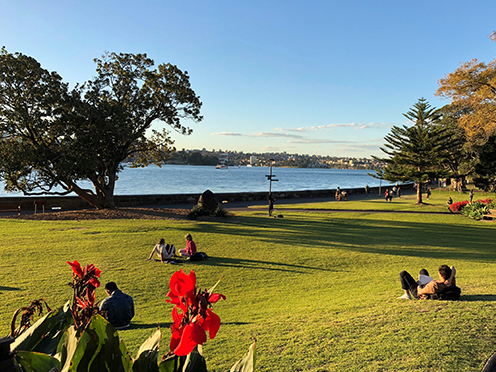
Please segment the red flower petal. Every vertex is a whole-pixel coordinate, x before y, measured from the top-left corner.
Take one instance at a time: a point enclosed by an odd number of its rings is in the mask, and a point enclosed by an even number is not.
[[[181,338],[181,334],[179,331],[175,331],[174,333],[173,331],[170,341],[170,350],[172,351],[177,347],[179,343]]]
[[[79,277],[80,278],[84,277],[83,276],[83,271],[80,264],[79,264],[77,260],[73,260],[75,261],[72,263],[68,261],[66,262],[72,267],[74,275]]]
[[[212,339],[215,337],[220,327],[221,323],[220,317],[217,314],[213,313],[211,309],[207,309],[206,311],[207,317],[203,323],[202,326],[204,330],[209,332],[209,338]]]
[[[194,323],[190,323],[184,327],[184,329],[179,343],[174,350],[174,354],[178,356],[183,356],[187,355],[199,344],[203,344],[206,340],[206,334],[202,327]]]
[[[180,271],[175,272],[172,276],[169,284],[171,291],[174,295],[184,297],[190,292],[194,290],[196,283],[196,276],[194,272],[195,271],[191,271],[189,275],[186,275],[182,269],[178,270]]]
[[[89,284],[93,286],[94,288],[98,288],[100,285],[100,283],[98,279],[94,278],[90,278],[87,282],[87,284]]]
[[[222,294],[216,293],[212,293],[208,298],[208,302],[212,304],[213,303],[215,303],[222,298],[224,300],[226,300],[226,296]]]
[[[95,290],[90,290],[89,286],[87,289],[87,294],[88,302],[90,306],[93,306],[95,301]]]

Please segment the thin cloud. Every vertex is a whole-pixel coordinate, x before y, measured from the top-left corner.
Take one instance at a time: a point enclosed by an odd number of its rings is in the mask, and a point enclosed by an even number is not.
[[[240,133],[226,132],[221,132],[217,133],[211,133],[211,135],[226,136],[245,136],[245,135]]]
[[[305,127],[295,128],[275,128],[275,130],[283,132],[300,132],[317,131],[329,129],[342,128],[350,128],[360,130],[364,129],[379,128],[384,128],[391,127],[395,124],[389,123],[335,123],[331,124],[318,126]]]

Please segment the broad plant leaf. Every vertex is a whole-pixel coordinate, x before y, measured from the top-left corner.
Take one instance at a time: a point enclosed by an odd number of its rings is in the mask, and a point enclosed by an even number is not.
[[[202,345],[197,345],[190,354],[187,355],[186,360],[182,372],[207,372],[206,363],[203,357],[202,352]]]
[[[55,358],[49,355],[37,352],[27,351],[17,351],[15,354],[15,359],[18,364],[21,365],[24,371],[43,372],[47,372],[54,368],[54,367],[58,370],[60,370],[60,362]]]
[[[106,371],[117,372],[129,372],[132,368],[132,363],[126,347],[123,341],[121,341],[114,327],[100,315],[94,315],[86,328],[77,341],[75,331],[69,332],[68,336],[64,341],[67,346],[67,355],[62,372],[77,371],[100,372]],[[74,349],[74,342],[76,345]]]
[[[60,332],[67,326],[68,322],[71,318],[68,302],[61,308],[50,312],[43,317],[39,319],[30,327],[19,336],[15,340],[11,345],[11,350],[14,351],[22,350],[27,351],[36,351],[48,354],[53,354],[55,350]]]
[[[132,372],[159,372],[158,361],[159,348],[162,335],[159,328],[155,333],[146,340],[141,346],[135,359],[133,363]]]
[[[253,343],[250,347],[248,352],[230,369],[230,372],[253,372],[255,367],[256,358],[255,347],[256,343]]]

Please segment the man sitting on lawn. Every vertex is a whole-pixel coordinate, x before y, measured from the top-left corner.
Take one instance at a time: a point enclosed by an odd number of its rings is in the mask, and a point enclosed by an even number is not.
[[[119,290],[115,282],[108,282],[104,287],[108,297],[102,301],[99,307],[99,311],[105,311],[106,313],[105,317],[117,330],[129,327],[131,319],[135,316],[134,307],[134,303],[132,297]]]
[[[446,265],[441,265],[439,268],[439,280],[434,280],[429,275],[427,270],[423,269],[420,271],[419,280],[415,281],[411,275],[407,271],[403,271],[400,273],[400,277],[402,288],[405,292],[399,299],[405,299],[409,300],[413,298],[420,299],[438,298],[440,293],[456,287],[456,282],[455,280],[456,270],[453,265],[451,268]]]

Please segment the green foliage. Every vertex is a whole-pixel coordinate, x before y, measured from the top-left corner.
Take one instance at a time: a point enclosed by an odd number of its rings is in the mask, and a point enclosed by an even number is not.
[[[490,190],[494,190],[496,186],[496,166],[495,168],[496,160],[496,134],[490,136],[486,143],[482,147],[479,153],[479,160],[475,167],[475,171],[476,175],[474,178],[474,183],[477,187],[481,188],[486,191]]]
[[[405,125],[401,127],[393,126],[390,133],[385,138],[386,144],[380,149],[390,157],[382,158],[374,157],[375,159],[386,163],[385,169],[376,171],[374,177],[394,182],[416,181],[419,185],[430,179],[446,176],[448,174],[445,166],[448,161],[448,155],[454,144],[450,139],[446,128],[435,124],[440,121],[441,113],[430,105],[425,99],[421,98],[404,116],[415,124],[410,127]],[[421,188],[418,188],[417,197],[417,204],[422,203],[422,197]]]
[[[182,119],[202,120],[200,113],[201,103],[190,85],[188,74],[171,64],[160,64],[153,70],[154,62],[144,54],[108,53],[100,59],[95,59],[97,75],[94,79],[70,90],[58,74],[46,70],[33,58],[20,53],[10,54],[3,48],[0,55],[0,178],[5,180],[7,191],[21,191],[28,195],[45,194],[65,194],[73,192],[97,208],[113,207],[113,193],[118,174],[121,169],[120,163],[132,155],[135,167],[160,162],[174,147],[168,131],[154,132],[150,139],[145,136],[154,121],[162,121],[180,134],[189,135],[193,131],[182,124]],[[79,180],[90,180],[95,190],[86,190],[78,186]],[[63,192],[53,190],[56,186],[62,188]]]
[[[465,205],[461,211],[463,214],[473,219],[477,220],[481,220],[484,214],[488,214],[489,210],[489,205],[480,201],[475,201],[466,205]]]
[[[212,213],[208,212],[204,207],[196,205],[192,209],[189,213],[188,212],[187,218],[191,220],[195,220],[202,216],[208,216],[221,217],[226,218],[228,215],[228,211],[220,206]]]

